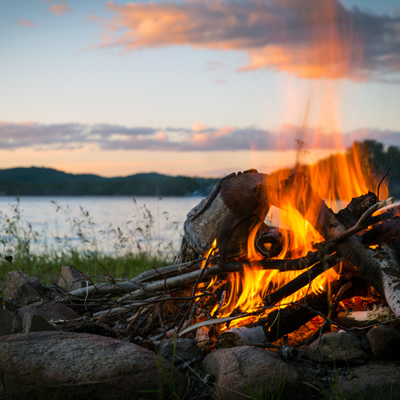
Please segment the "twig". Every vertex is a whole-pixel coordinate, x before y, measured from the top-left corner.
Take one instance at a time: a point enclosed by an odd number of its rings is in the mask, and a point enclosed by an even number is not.
[[[211,258],[214,254],[216,249],[214,248],[213,248],[208,257],[203,268],[200,272],[200,273],[195,283],[192,294],[192,297],[194,297],[196,293],[197,289],[197,287],[201,279],[204,275],[207,275],[207,270],[209,262]],[[180,329],[181,329],[183,324],[193,305],[194,301],[193,299],[192,299],[188,308],[188,309],[185,314],[177,328],[177,333],[179,333]]]
[[[391,165],[384,175],[380,181],[377,187],[377,197],[379,201],[379,195],[380,187],[384,180],[388,175],[389,173],[392,168]]]
[[[321,258],[319,263],[316,264],[312,267],[297,277],[292,280],[288,283],[274,292],[264,298],[264,302],[265,306],[270,306],[280,301],[284,298],[294,293],[306,285],[313,280],[319,275],[336,265],[344,259],[336,254]]]
[[[101,262],[100,264],[102,268],[103,268],[107,275],[108,282],[112,284],[115,284],[116,282],[112,275],[109,272]]]
[[[89,295],[95,294],[100,295],[108,294],[115,295],[120,294],[124,294],[132,290],[139,289],[143,289],[146,285],[145,283],[141,283],[126,281],[125,282],[110,284],[109,283],[105,284],[100,284],[96,286],[89,286],[88,289],[84,288],[77,289],[70,292],[69,295],[72,296],[81,297],[86,296],[86,292]]]
[[[315,247],[320,248],[318,247],[329,245],[343,240],[360,231],[365,228],[368,224],[368,219],[372,214],[380,209],[394,203],[394,197],[390,197],[387,199],[379,202],[373,205],[367,210],[363,213],[355,225],[342,233],[331,239],[317,244],[316,243]]]
[[[218,306],[215,312],[214,313],[213,318],[218,317],[218,315],[225,299],[226,290],[225,289],[222,293],[220,300],[218,304]]]
[[[201,268],[201,264],[206,258],[200,258],[200,259],[192,261],[172,265],[159,268],[157,272],[151,270],[145,271],[136,277],[130,280],[132,282],[141,282],[148,281],[157,276],[161,273],[166,276],[173,274],[180,274],[192,271],[192,267],[196,267],[194,270]]]

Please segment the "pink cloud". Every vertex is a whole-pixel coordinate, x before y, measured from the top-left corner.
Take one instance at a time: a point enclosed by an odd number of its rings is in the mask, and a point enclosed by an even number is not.
[[[104,20],[105,19],[94,14],[91,14],[87,16],[87,20],[92,21],[103,22]]]
[[[106,26],[101,46],[117,46],[128,52],[147,47],[156,48],[166,46],[189,45],[195,48],[204,48],[224,51],[231,50],[243,52],[248,55],[248,63],[239,69],[245,71],[265,68],[289,72],[305,78],[336,78],[349,77],[353,79],[361,79],[378,74],[400,71],[400,56],[398,49],[400,17],[372,14],[355,8],[349,9],[345,7],[337,0],[272,0],[268,2],[260,0],[224,1],[198,0],[185,0],[181,3],[163,2],[117,4],[113,2],[105,3],[113,15]]]
[[[31,27],[36,26],[36,23],[30,20],[28,20],[20,19],[18,23],[19,23],[20,26],[25,27]]]
[[[63,4],[57,4],[50,6],[49,11],[58,16],[60,16],[72,11],[68,4],[61,3]]]
[[[208,126],[206,124],[202,123],[194,123],[192,126],[192,131],[197,132],[205,130],[209,129],[208,128]]]
[[[343,134],[332,132],[325,132],[319,129],[303,128],[298,126],[284,125],[277,131],[271,131],[260,129],[254,126],[244,128],[236,127],[230,127],[208,128],[196,131],[192,129],[182,128],[131,127],[105,124],[95,125],[87,125],[74,123],[56,124],[47,125],[34,122],[13,123],[0,120],[0,150],[13,150],[27,148],[38,150],[52,150],[89,148],[113,151],[126,150],[148,150],[192,152],[230,152],[254,150],[265,151],[281,151],[310,150],[314,151],[340,149],[346,149],[353,141],[376,140],[386,145],[400,145],[400,132],[396,131],[370,130],[361,130]]]

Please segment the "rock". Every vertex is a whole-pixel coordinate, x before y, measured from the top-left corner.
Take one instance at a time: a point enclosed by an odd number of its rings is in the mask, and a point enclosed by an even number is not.
[[[9,300],[14,302],[18,304],[25,305],[35,302],[40,301],[41,299],[42,288],[39,279],[30,277],[23,271],[12,271],[7,274],[7,278],[5,294],[5,300]]]
[[[66,291],[69,292],[86,286],[86,280],[83,274],[76,269],[75,267],[71,266],[62,266],[60,273],[60,277],[58,282],[58,286],[62,288]]]
[[[371,349],[373,356],[378,359],[383,360],[400,360],[400,332],[396,329],[392,327],[384,325],[377,326],[369,330],[367,336]]]
[[[204,370],[209,374],[215,377],[217,386],[216,393],[216,397],[221,399],[240,400],[251,398],[260,398],[301,399],[303,391],[298,372],[291,366],[282,361],[276,354],[257,347],[243,346],[218,350],[211,353],[204,359],[202,365]]]
[[[12,318],[10,314],[7,309],[0,304],[0,336],[12,334]]]
[[[33,313],[26,313],[23,315],[22,326],[22,332],[25,333],[33,332],[48,331],[57,331],[58,329],[56,325],[50,322],[44,318],[40,316]]]
[[[319,363],[333,363],[340,364],[344,363],[355,364],[360,364],[368,360],[368,356],[360,339],[354,334],[343,332],[338,333],[336,332],[325,333],[321,338],[311,343],[303,354],[304,357]]]
[[[27,334],[20,334],[0,337],[0,376],[0,399],[16,398],[39,399],[43,398],[63,400],[68,399],[145,399],[164,398],[173,391],[182,396],[186,388],[186,378],[173,368],[169,362],[148,350],[131,343],[95,335],[60,332],[38,332]]]
[[[69,320],[73,320],[80,317],[77,313],[63,304],[50,302],[36,306],[26,306],[19,309],[13,323],[13,333],[23,333],[43,331],[60,330]],[[58,321],[64,321],[58,325],[54,324]]]
[[[166,339],[161,341],[157,347],[160,355],[172,363],[174,358],[174,362],[179,363],[183,361],[189,361],[193,359],[202,355],[202,352],[194,340],[190,339],[182,338],[178,338],[174,339]]]
[[[400,399],[400,367],[397,365],[373,365],[373,364],[356,368],[347,376],[338,380],[334,385],[333,383],[331,398],[332,400],[353,399],[373,400],[380,399]]]
[[[88,322],[81,323],[77,326],[69,329],[71,331],[79,333],[83,333],[94,334],[107,337],[116,338],[117,337],[117,333],[113,330],[99,324],[90,321],[86,321]],[[140,342],[139,346],[140,345],[145,348]]]

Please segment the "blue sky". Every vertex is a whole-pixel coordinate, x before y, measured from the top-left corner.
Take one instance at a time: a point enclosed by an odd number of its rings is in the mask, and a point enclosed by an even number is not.
[[[264,172],[288,165],[295,160],[296,137],[303,139],[310,149],[307,161],[312,162],[334,150],[330,138],[333,132],[340,132],[344,147],[353,140],[376,139],[388,144],[400,145],[400,121],[398,107],[400,103],[400,8],[397,1],[321,1],[315,0],[227,1],[144,1],[124,2],[86,1],[0,0],[0,48],[2,53],[0,111],[0,168],[35,165],[52,167],[76,173],[94,173],[111,176],[153,171],[171,174],[215,176],[255,167]],[[321,3],[328,5],[328,10],[320,8]]]

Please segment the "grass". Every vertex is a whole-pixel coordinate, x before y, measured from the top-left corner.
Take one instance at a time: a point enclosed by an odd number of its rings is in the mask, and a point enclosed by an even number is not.
[[[122,278],[129,279],[153,267],[158,268],[170,264],[176,251],[171,243],[156,242],[153,238],[156,229],[154,217],[145,205],[137,209],[137,219],[128,221],[125,226],[114,228],[110,226],[108,230],[96,231],[96,225],[89,211],[81,207],[78,215],[72,216],[69,207],[62,208],[54,202],[55,212],[62,213],[70,227],[70,234],[63,237],[56,237],[57,246],[49,245],[43,241],[43,236],[51,234],[47,232],[37,233],[31,223],[25,219],[21,210],[18,197],[15,203],[10,206],[10,210],[8,214],[0,210],[0,251],[2,255],[0,262],[0,294],[5,285],[6,277],[8,272],[14,270],[14,266],[5,260],[4,256],[13,256],[13,262],[18,269],[25,271],[28,275],[39,278],[43,284],[57,283],[61,266],[72,265],[85,274],[91,276]],[[104,250],[103,243],[106,243],[109,250]]]

